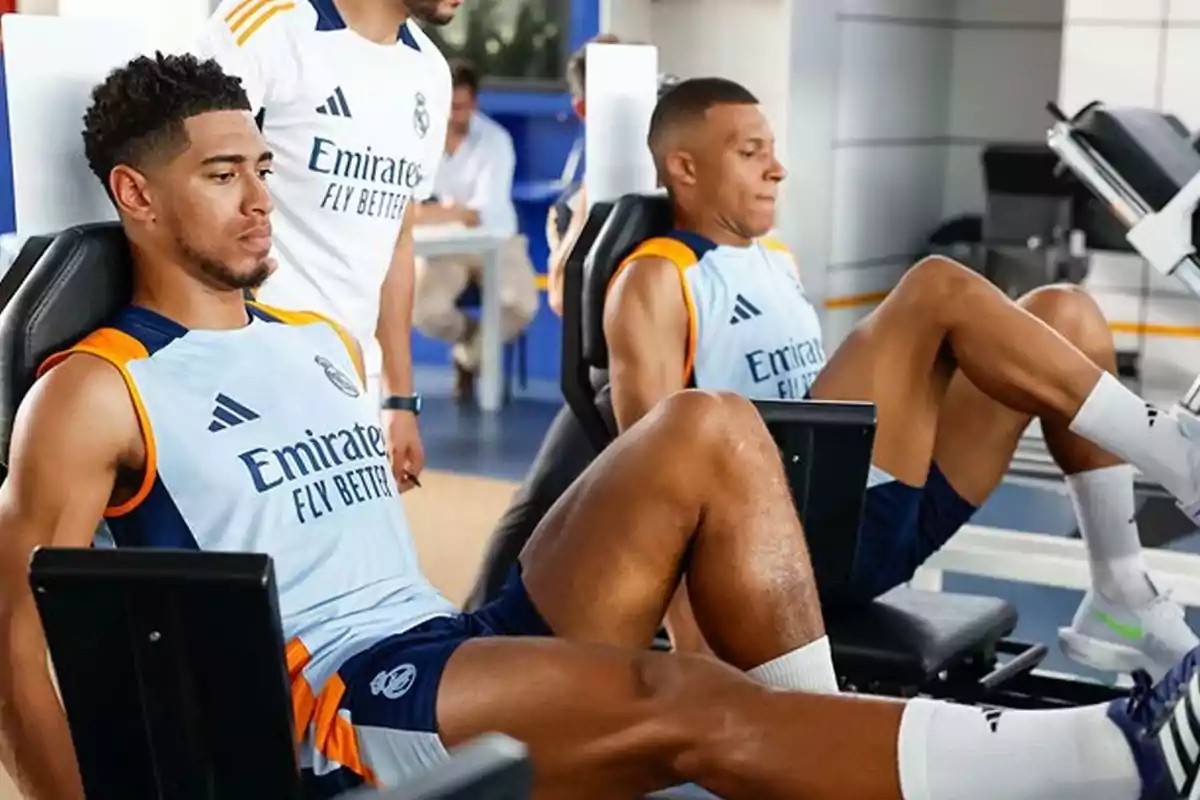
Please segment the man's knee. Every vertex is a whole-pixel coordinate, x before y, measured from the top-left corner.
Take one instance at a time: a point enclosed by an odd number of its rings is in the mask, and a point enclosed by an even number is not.
[[[891,294],[913,308],[917,319],[941,319],[941,312],[963,307],[963,301],[971,293],[989,287],[986,281],[977,273],[960,263],[941,256],[929,256],[920,260],[903,275]]]
[[[451,341],[457,338],[461,325],[460,319],[462,312],[452,303],[447,303],[424,300],[419,300],[414,303],[412,311],[412,326],[425,335],[437,339]]]
[[[682,434],[690,432],[691,436],[682,437],[704,442],[724,441],[728,438],[742,439],[751,429],[762,426],[761,419],[752,402],[737,393],[694,389],[686,389],[671,394],[656,407],[654,416],[661,419],[663,423]]]
[[[688,463],[703,463],[710,472],[724,464],[741,464],[770,440],[766,427],[752,402],[734,393],[687,389],[673,394],[661,402],[647,418],[652,426],[659,431],[663,441],[655,445],[656,451],[673,460],[682,460]]]
[[[1082,287],[1072,284],[1052,284],[1035,289],[1019,298],[1018,304],[1034,316],[1040,319],[1086,353],[1111,351],[1113,347],[1112,337],[1107,320],[1096,302]]]
[[[716,780],[734,768],[738,759],[739,743],[751,740],[756,706],[770,700],[766,690],[729,665],[705,656],[647,652],[635,661],[634,668],[643,694],[655,710],[655,717],[678,745],[673,765],[676,780],[680,782]]]

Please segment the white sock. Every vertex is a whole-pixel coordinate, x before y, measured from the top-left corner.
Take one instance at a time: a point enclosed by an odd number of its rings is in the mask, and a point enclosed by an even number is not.
[[[772,689],[830,694],[839,694],[839,689],[832,659],[830,643],[826,635],[818,639],[750,670],[746,674],[755,681]]]
[[[1093,588],[1109,600],[1139,608],[1151,602],[1157,596],[1147,577],[1147,571],[1135,520],[1134,469],[1131,465],[1121,464],[1066,476],[1066,482],[1087,551]]]
[[[904,800],[1135,800],[1141,792],[1141,780],[1130,748],[1122,732],[1107,717],[1105,705],[1046,711],[997,711],[918,698],[908,702],[902,716],[898,745],[901,793]]]
[[[1193,476],[1190,457],[1192,445],[1181,427],[1166,411],[1146,402],[1123,386],[1118,379],[1108,373],[1104,373],[1071,422],[1069,429],[1137,467],[1150,479],[1157,482],[1185,505],[1190,506],[1200,500],[1200,492]]]

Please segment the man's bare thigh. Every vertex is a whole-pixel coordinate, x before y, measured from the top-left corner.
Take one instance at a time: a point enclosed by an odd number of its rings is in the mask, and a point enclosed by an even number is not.
[[[669,441],[686,433],[687,420],[673,416],[681,404],[668,399],[609,445],[569,488],[544,517],[520,557],[528,595],[556,634],[573,639],[639,648],[648,646],[662,621],[669,600],[679,582],[688,538],[677,532],[694,529],[698,523],[699,506],[688,499],[688,489],[700,481],[698,471],[709,465],[670,463]]]
[[[953,363],[944,350],[942,337],[931,334],[928,327],[909,324],[912,310],[904,298],[893,295],[862,320],[834,352],[814,383],[810,394],[814,399],[873,402],[877,410],[877,427],[873,463],[905,483],[915,486],[924,485],[935,441],[940,404],[953,371]]]

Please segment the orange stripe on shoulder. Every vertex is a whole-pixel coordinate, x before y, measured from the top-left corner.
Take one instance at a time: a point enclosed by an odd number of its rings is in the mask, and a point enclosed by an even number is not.
[[[618,266],[611,277],[606,291],[610,293],[617,280],[630,263],[642,258],[655,257],[663,258],[682,270],[689,268],[697,263],[697,257],[690,247],[677,240],[667,237],[656,237],[647,240],[638,245]]]
[[[235,37],[238,46],[242,46],[272,18],[281,13],[295,9],[295,2],[280,2],[280,0],[243,0],[226,15],[225,19],[230,31]]]
[[[764,237],[758,240],[766,249],[790,254],[790,248],[780,240],[768,237]]]
[[[343,326],[331,319],[317,312],[288,310],[266,305],[255,301],[247,301],[249,305],[282,322],[289,325],[305,325],[317,323],[323,323],[331,327],[340,338],[350,357],[364,388],[366,384],[365,368],[360,354],[359,343]]]
[[[692,249],[685,244],[673,238],[667,237],[656,237],[647,240],[636,247],[632,253],[622,262],[622,266],[638,258],[651,257],[659,257],[667,260],[679,267],[686,268],[694,265],[697,261],[696,255]]]
[[[100,328],[87,336],[76,344],[47,358],[38,368],[37,374],[38,378],[71,355],[84,352],[99,356],[123,370],[125,365],[132,361],[147,358],[148,352],[142,343],[132,336],[122,331],[111,328]]]
[[[663,258],[674,265],[679,275],[682,293],[688,318],[688,333],[683,378],[685,385],[690,381],[696,354],[698,335],[698,315],[694,298],[685,274],[687,270],[697,263],[696,253],[689,247],[676,239],[668,237],[654,237],[637,246],[631,254],[623,260],[614,272],[606,291],[610,292],[623,271],[632,263],[640,258],[655,257]]]
[[[110,506],[105,510],[104,517],[118,517],[129,513],[138,507],[150,493],[157,476],[157,458],[155,441],[147,412],[139,392],[128,368],[130,362],[148,358],[149,354],[144,345],[134,337],[122,331],[111,328],[101,328],[90,334],[76,344],[45,359],[36,372],[39,378],[56,366],[75,354],[86,354],[103,359],[114,366],[121,374],[135,408],[146,451],[146,461],[141,482],[137,491],[130,499],[116,506]]]

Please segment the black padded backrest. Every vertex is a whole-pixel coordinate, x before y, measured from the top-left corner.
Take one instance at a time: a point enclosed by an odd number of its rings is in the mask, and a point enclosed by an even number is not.
[[[582,303],[582,353],[585,364],[594,369],[607,369],[608,355],[603,328],[603,317],[605,297],[613,276],[621,263],[637,246],[648,239],[666,234],[673,229],[671,204],[665,194],[635,194],[624,195],[615,202],[587,255],[583,270]]]
[[[1194,148],[1186,127],[1175,117],[1152,109],[1140,108],[1109,108],[1097,102],[1080,111],[1073,121],[1076,132],[1155,210],[1161,210],[1200,169],[1200,156]]]
[[[28,272],[0,311],[0,458],[6,466],[16,410],[35,378],[37,368],[48,356],[73,344],[98,327],[129,301],[131,294],[131,275],[128,243],[119,223],[101,223],[70,228],[55,235],[47,245],[44,240],[32,239],[26,244],[14,265]],[[43,248],[39,257],[31,258],[37,248]]]

